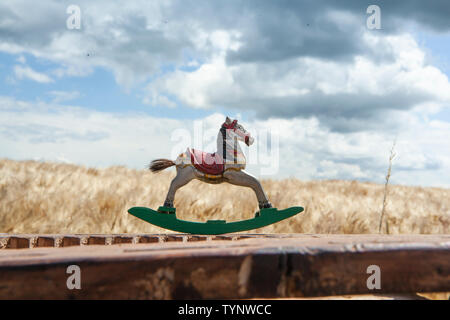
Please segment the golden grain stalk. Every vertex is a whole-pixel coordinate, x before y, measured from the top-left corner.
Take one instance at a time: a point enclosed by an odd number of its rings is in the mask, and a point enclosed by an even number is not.
[[[382,224],[387,204],[388,187],[389,181],[391,175],[392,163],[396,155],[394,151],[394,150],[396,143],[396,139],[395,139],[391,148],[390,153],[388,171],[385,180],[384,190],[383,201],[382,210],[380,215],[379,228],[379,233],[381,233],[382,228]],[[386,232],[389,233],[389,225],[387,221],[386,222]]]

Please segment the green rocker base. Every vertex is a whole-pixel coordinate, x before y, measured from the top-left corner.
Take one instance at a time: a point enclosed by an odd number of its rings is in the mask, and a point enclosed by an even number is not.
[[[284,220],[305,210],[301,207],[293,207],[282,210],[274,208],[262,209],[256,213],[253,219],[231,222],[227,222],[224,220],[208,220],[206,223],[181,220],[176,218],[176,212],[175,208],[159,207],[157,211],[144,207],[133,207],[127,211],[134,216],[159,227],[183,233],[209,235],[213,235],[238,232],[251,230],[259,228]]]

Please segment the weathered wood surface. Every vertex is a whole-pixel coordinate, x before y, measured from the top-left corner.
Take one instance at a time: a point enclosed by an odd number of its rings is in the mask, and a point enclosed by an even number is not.
[[[121,299],[260,298],[306,297],[356,294],[432,292],[450,291],[450,235],[302,235],[298,234],[276,235],[251,235],[241,234],[209,237],[177,234],[154,235],[11,235],[0,234],[0,242],[5,249],[0,251],[0,299],[21,298],[30,299],[91,299]],[[69,276],[66,272],[68,265],[78,265],[81,270],[81,290],[69,290],[65,284]],[[371,265],[378,265],[381,271],[381,290],[369,290],[366,283],[369,275],[366,268]],[[33,249],[12,249],[23,247]]]

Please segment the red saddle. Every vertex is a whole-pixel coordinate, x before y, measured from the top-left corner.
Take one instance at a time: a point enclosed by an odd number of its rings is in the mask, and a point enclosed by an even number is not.
[[[195,168],[200,171],[207,174],[216,175],[220,175],[224,172],[224,168],[223,159],[219,154],[215,153],[208,153],[195,149],[191,149],[190,153],[191,155],[191,161]]]

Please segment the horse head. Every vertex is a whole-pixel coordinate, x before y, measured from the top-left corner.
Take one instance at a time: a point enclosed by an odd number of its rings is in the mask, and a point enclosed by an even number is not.
[[[232,120],[228,117],[226,117],[226,119],[222,126],[224,128],[235,137],[240,141],[242,141],[248,146],[252,145],[255,139],[251,136],[250,132],[247,132],[244,127],[240,124],[239,124],[237,120]]]

